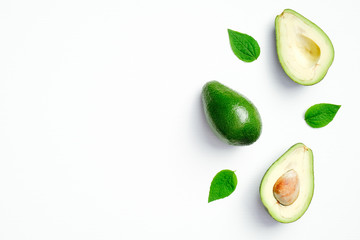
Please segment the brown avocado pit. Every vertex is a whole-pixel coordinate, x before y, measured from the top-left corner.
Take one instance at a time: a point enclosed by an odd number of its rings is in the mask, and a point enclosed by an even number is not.
[[[278,202],[284,206],[288,206],[295,202],[299,195],[300,188],[299,179],[297,172],[295,170],[291,169],[285,173],[278,179],[274,185],[273,189],[273,193],[275,198]]]

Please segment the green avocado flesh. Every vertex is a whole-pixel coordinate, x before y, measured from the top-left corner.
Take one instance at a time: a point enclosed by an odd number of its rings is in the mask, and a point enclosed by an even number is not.
[[[311,149],[310,149],[301,143],[297,143],[288,150],[276,161],[272,164],[265,174],[261,182],[260,189],[260,197],[265,207],[273,218],[278,221],[284,223],[290,223],[299,219],[305,212],[308,208],[312,199],[314,188],[313,154]]]
[[[232,145],[249,145],[255,142],[260,137],[262,126],[260,115],[257,109],[247,98],[231,89],[216,81],[212,81],[205,84],[202,90],[202,98],[203,106],[206,118],[213,132],[223,141]]]
[[[315,24],[298,13],[289,9],[285,9],[281,14],[276,17],[275,21],[276,43],[278,57],[281,65],[288,76],[297,83],[304,85],[312,85],[317,83],[323,79],[332,63],[334,58],[334,49],[332,43],[326,33]]]

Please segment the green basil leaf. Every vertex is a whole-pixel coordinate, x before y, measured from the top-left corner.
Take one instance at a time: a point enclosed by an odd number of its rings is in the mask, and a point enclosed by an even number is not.
[[[212,202],[212,201],[224,198],[230,195],[235,190],[237,183],[237,178],[234,172],[235,171],[227,170],[223,170],[216,174],[211,183],[209,195],[208,200],[208,202]]]
[[[305,116],[305,120],[308,125],[314,128],[319,128],[323,127],[327,125],[332,121],[335,116],[341,105],[337,105],[325,103],[320,103],[322,104],[316,104],[312,106],[306,111]]]
[[[228,29],[229,38],[231,47],[235,55],[241,60],[245,62],[251,62],[255,60],[259,57],[260,53],[260,48],[256,40],[252,37],[246,34],[245,34]]]

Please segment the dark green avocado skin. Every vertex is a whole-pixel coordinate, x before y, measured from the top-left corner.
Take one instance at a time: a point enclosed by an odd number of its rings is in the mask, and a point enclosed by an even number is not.
[[[210,81],[203,86],[202,93],[202,98],[203,106],[207,121],[212,129],[219,138],[232,145],[249,145],[255,142],[260,136],[262,128],[262,124],[260,115],[257,109],[247,98],[217,81]]]

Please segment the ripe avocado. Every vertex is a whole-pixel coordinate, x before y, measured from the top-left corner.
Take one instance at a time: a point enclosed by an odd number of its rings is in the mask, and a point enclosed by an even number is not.
[[[317,83],[323,79],[332,63],[334,58],[334,49],[332,43],[326,33],[315,24],[295,11],[286,8],[281,14],[277,16],[275,20],[276,40],[276,44],[279,61],[287,75],[294,81],[302,85],[312,85]]]
[[[203,86],[202,93],[202,98],[203,106],[207,121],[215,134],[222,140],[232,145],[249,145],[255,142],[261,134],[262,126],[260,115],[257,109],[247,98],[231,89],[216,81],[210,81]]]
[[[290,223],[299,219],[305,212],[308,208],[312,199],[314,188],[313,154],[311,149],[310,149],[301,143],[297,143],[288,150],[276,161],[272,164],[265,174],[261,182],[260,189],[260,196],[263,203],[271,216],[276,220],[283,223]]]

